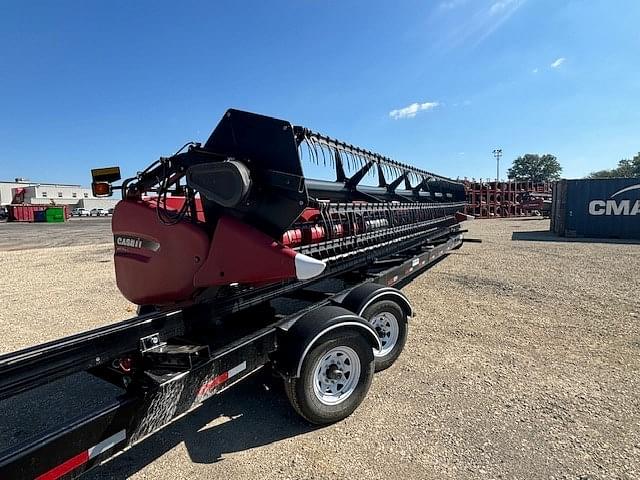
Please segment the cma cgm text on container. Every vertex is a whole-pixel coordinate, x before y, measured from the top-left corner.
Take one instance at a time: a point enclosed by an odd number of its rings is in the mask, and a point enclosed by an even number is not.
[[[593,237],[630,238],[640,239],[640,178],[613,178],[609,179],[561,180],[554,185],[554,205],[552,210],[553,220],[552,230],[561,235],[572,236]]]
[[[603,199],[596,199],[589,202],[589,215],[636,215],[640,214],[640,199],[630,200],[632,199],[616,199],[617,196],[629,192],[640,190],[640,183],[621,189],[611,195],[611,198],[605,200]]]

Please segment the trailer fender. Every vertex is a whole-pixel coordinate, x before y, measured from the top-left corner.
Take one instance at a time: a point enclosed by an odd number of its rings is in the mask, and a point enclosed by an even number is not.
[[[380,342],[378,336],[371,326],[364,319],[343,307],[332,305],[326,305],[305,313],[293,321],[287,326],[282,327],[282,336],[278,354],[275,364],[278,371],[286,378],[295,378],[299,377],[303,362],[307,354],[320,339],[326,334],[340,329],[360,331],[374,349],[380,349]]]
[[[342,298],[336,299],[342,307],[361,316],[368,306],[378,301],[389,300],[396,302],[404,312],[407,318],[413,316],[413,308],[406,296],[399,290],[395,288],[382,285],[373,282],[360,285],[350,291]]]

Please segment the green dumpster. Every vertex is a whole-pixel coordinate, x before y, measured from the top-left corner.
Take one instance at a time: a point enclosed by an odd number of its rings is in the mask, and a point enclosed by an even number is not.
[[[46,222],[51,223],[59,223],[65,221],[64,213],[64,209],[60,207],[50,207],[46,209]]]

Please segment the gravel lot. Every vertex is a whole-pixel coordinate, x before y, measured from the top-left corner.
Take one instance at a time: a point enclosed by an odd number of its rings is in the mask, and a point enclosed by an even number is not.
[[[503,478],[640,479],[640,244],[562,241],[550,237],[546,219],[471,221],[469,237],[484,239],[482,244],[467,244],[404,289],[419,314],[413,319],[406,351],[393,367],[375,377],[369,396],[353,416],[336,425],[319,429],[309,427],[291,411],[278,383],[263,373],[241,384],[87,476],[93,478],[179,479],[184,478],[281,479],[376,478],[433,479]],[[114,284],[108,222],[75,220],[63,226],[0,224],[0,261],[4,281],[0,296],[0,351],[5,352],[132,316],[134,309],[119,294]],[[29,232],[21,247],[16,240],[21,233]]]

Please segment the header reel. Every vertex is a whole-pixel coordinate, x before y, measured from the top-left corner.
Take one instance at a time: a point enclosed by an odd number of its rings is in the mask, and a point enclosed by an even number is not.
[[[464,207],[465,193],[463,183],[399,162],[278,119],[232,109],[227,111],[204,145],[189,143],[185,151],[158,160],[134,177],[124,181],[120,187],[110,187],[120,177],[118,168],[92,170],[94,193],[105,196],[118,188],[123,191],[123,201],[116,208],[113,220],[114,235],[143,240],[140,244],[160,245],[155,251],[133,250],[134,242],[116,243],[116,275],[120,289],[132,301],[158,304],[194,300],[207,288],[233,284],[258,284],[312,278],[323,273],[327,265],[393,245],[398,248],[415,243],[438,228],[456,223],[455,213]],[[304,160],[334,167],[335,181],[304,178],[302,164]],[[174,286],[163,285],[162,280],[171,276],[176,264],[187,265]],[[365,184],[370,176],[377,177],[375,184]]]

